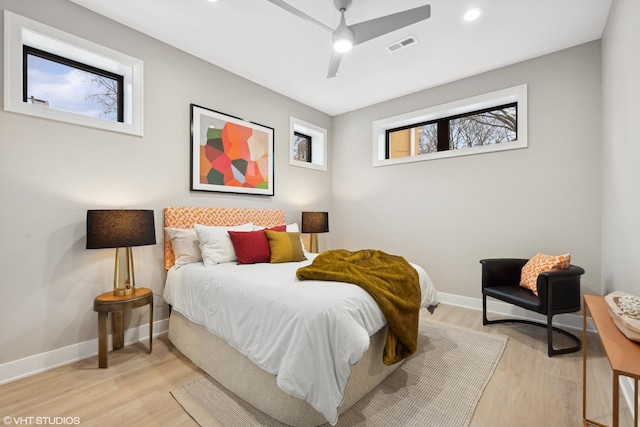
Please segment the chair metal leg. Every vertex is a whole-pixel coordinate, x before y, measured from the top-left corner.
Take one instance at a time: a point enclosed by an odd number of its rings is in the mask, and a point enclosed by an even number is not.
[[[565,354],[579,351],[582,347],[581,340],[573,334],[565,330],[559,328],[552,325],[552,319],[554,314],[547,315],[547,322],[546,324],[536,321],[526,319],[508,318],[492,320],[487,319],[486,308],[486,295],[483,294],[483,325],[502,323],[521,323],[546,328],[547,332],[548,356],[551,357],[555,355]],[[562,334],[572,339],[576,344],[576,345],[560,349],[555,349],[553,346],[553,333],[554,331]]]
[[[547,315],[548,355],[550,357],[555,355],[564,354],[575,352],[581,350],[582,346],[581,340],[573,334],[567,331],[553,326],[552,321],[554,314]],[[558,332],[572,339],[576,344],[572,346],[560,349],[555,349],[553,346],[553,342],[552,335],[553,331]]]
[[[482,301],[483,305],[482,304],[483,310],[482,308],[483,316],[483,325],[487,325],[488,324],[486,307],[487,307],[486,294],[483,293],[482,297]]]

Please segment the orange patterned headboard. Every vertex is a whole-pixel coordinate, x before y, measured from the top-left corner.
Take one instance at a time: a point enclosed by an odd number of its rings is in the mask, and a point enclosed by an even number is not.
[[[195,223],[204,225],[223,226],[231,226],[244,224],[250,222],[258,226],[269,227],[285,224],[284,210],[278,209],[231,208],[195,207],[167,207],[164,211],[164,227],[179,228],[192,228]],[[164,245],[165,269],[169,269],[174,265],[175,259],[173,249],[169,238],[165,230],[164,237]]]

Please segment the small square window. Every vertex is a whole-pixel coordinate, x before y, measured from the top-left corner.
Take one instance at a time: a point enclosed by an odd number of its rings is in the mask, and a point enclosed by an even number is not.
[[[327,130],[293,117],[290,117],[290,143],[289,164],[300,167],[324,171],[327,170]]]

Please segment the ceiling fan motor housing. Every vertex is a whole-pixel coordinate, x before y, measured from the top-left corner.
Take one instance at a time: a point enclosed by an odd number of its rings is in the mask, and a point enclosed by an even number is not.
[[[347,10],[351,5],[352,4],[352,0],[334,0],[334,6],[340,11],[343,9]]]
[[[353,33],[346,25],[344,26],[340,25],[334,32],[333,37],[333,45],[335,50],[339,52],[345,52],[351,49],[353,45],[354,37]]]

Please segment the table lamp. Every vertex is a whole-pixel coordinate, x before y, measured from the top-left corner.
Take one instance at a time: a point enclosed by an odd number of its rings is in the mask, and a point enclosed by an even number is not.
[[[154,217],[154,210],[87,210],[87,249],[116,248],[113,294],[117,296],[132,295],[135,291],[134,261],[133,260],[132,247],[156,244]],[[127,272],[124,284],[120,283],[120,248],[126,248]]]
[[[318,253],[318,238],[317,233],[322,233],[329,232],[328,219],[328,212],[302,212],[302,233],[311,233],[310,240],[310,252],[314,253]]]

